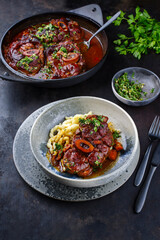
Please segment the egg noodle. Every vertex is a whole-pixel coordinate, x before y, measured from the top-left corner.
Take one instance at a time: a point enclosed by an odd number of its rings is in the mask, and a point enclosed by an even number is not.
[[[66,119],[63,121],[64,122],[57,125],[51,129],[49,136],[50,137],[48,141],[47,146],[48,147],[51,154],[57,155],[58,151],[56,151],[56,148],[57,144],[62,146],[64,147],[71,143],[73,137],[76,131],[79,127],[79,119],[82,118],[87,118],[85,117],[92,114],[91,110],[89,113],[85,114],[77,114],[74,116],[64,118]]]

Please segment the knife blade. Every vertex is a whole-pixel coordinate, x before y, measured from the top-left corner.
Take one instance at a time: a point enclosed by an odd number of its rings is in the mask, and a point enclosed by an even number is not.
[[[139,194],[138,192],[138,196],[135,202],[135,211],[136,213],[140,213],[144,205],[147,195],[150,184],[155,171],[160,164],[160,142],[159,142],[156,148],[152,158],[150,168],[147,176],[144,183],[141,188]]]

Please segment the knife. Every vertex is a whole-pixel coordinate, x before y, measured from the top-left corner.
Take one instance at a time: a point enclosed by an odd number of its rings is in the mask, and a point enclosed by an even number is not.
[[[140,213],[144,205],[148,191],[150,184],[151,181],[155,171],[160,164],[160,142],[159,142],[153,155],[150,168],[147,176],[143,185],[138,194],[138,196],[135,202],[135,211],[136,213]]]

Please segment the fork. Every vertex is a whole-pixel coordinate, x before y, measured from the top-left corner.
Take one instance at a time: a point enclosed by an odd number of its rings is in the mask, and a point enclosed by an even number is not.
[[[143,159],[138,170],[135,178],[135,183],[134,181],[135,186],[139,186],[141,184],[146,168],[149,158],[153,143],[155,141],[159,139],[160,139],[160,116],[155,116],[154,120],[153,121],[149,130],[148,135],[150,142],[150,143],[146,151]]]

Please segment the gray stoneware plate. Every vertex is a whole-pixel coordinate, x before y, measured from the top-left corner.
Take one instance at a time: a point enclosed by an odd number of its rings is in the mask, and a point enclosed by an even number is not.
[[[124,173],[114,180],[104,185],[99,186],[90,188],[80,188],[72,187],[68,186],[56,181],[53,177],[51,177],[47,174],[43,170],[39,164],[35,159],[32,153],[30,146],[30,132],[32,127],[35,120],[42,112],[55,105],[61,101],[57,101],[46,105],[38,109],[29,116],[27,117],[18,130],[14,139],[13,150],[13,158],[15,166],[18,172],[25,182],[34,189],[39,192],[49,197],[60,200],[67,201],[86,201],[100,198],[109,194],[116,190],[126,182],[132,174],[136,167],[138,162],[139,156],[139,152],[137,152],[137,155],[134,160],[128,167]],[[65,101],[64,99],[60,102]]]
[[[129,115],[121,108],[117,105],[109,101],[100,98],[92,97],[73,97],[59,103],[49,108],[41,114],[39,116],[35,121],[32,127],[30,135],[30,143],[32,152],[35,158],[44,171],[52,177],[57,181],[72,187],[80,187],[86,188],[99,186],[110,182],[115,180],[118,176],[123,174],[126,170],[129,165],[137,158],[137,154],[139,154],[139,141],[138,136],[137,129],[133,121]],[[55,168],[50,165],[48,160],[46,156],[47,150],[46,144],[48,140],[50,129],[56,125],[64,121],[64,118],[68,116],[73,116],[78,113],[84,114],[90,111],[94,112],[92,114],[104,115],[108,116],[110,121],[114,123],[115,128],[121,130],[122,139],[122,143],[124,147],[125,151],[120,156],[113,168],[107,171],[102,175],[98,177],[90,179],[83,179],[67,173],[62,173],[58,172]]]

